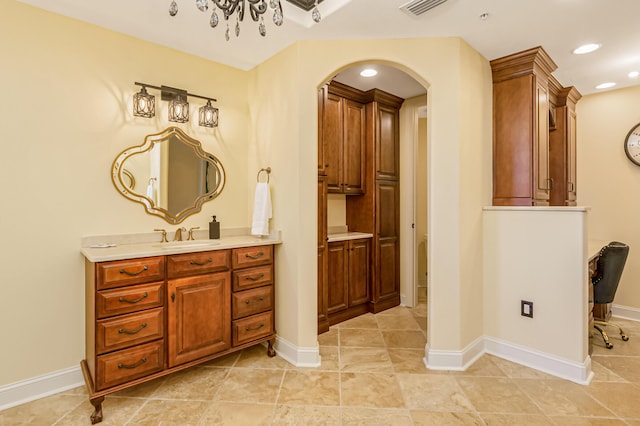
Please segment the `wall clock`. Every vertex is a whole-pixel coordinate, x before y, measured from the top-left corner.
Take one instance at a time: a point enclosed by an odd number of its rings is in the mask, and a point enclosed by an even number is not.
[[[631,129],[627,135],[625,139],[624,146],[625,152],[630,161],[636,165],[640,167],[640,123]]]

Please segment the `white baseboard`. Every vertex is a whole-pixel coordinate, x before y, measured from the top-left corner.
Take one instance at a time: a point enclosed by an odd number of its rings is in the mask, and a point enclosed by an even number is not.
[[[0,387],[0,411],[38,399],[80,386],[84,385],[84,379],[80,367],[78,366],[57,371],[33,378]]]
[[[426,345],[425,354],[423,361],[426,367],[433,370],[443,370],[464,371],[484,354],[484,347],[483,338],[479,337],[462,350],[456,351],[450,351],[430,349],[428,344]]]
[[[531,368],[583,385],[588,385],[592,379],[594,374],[591,370],[591,359],[588,355],[583,363],[574,362],[548,354],[517,345],[497,339],[485,336],[484,339],[485,352]]]
[[[638,308],[624,306],[620,305],[612,304],[611,311],[612,309],[612,315],[616,317],[640,322],[640,309]]]
[[[276,338],[275,348],[278,355],[290,363],[298,367],[319,367],[321,364],[321,359],[318,346],[310,348],[302,348],[297,346],[278,336]]]

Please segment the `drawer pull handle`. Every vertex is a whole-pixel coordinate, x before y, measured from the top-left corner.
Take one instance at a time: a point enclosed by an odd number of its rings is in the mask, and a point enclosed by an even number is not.
[[[125,369],[133,369],[147,362],[147,358],[145,357],[144,356],[141,360],[131,365],[127,365],[120,363],[118,364],[118,368],[120,369],[124,368]]]
[[[247,253],[246,252],[245,257],[252,259],[258,259],[263,256],[264,256],[264,253],[262,252],[257,253],[259,254],[253,255]]]
[[[257,281],[263,278],[264,278],[265,274],[264,273],[260,273],[255,276],[246,276],[245,279],[248,280],[253,281]]]
[[[134,272],[129,272],[123,269],[122,268],[119,272],[122,274],[126,274],[130,276],[134,276],[138,275],[143,272],[147,270],[148,270],[148,266],[145,265],[140,271]]]
[[[198,262],[193,260],[191,261],[190,262],[191,265],[203,266],[208,263],[210,263],[212,262],[212,258],[208,258],[205,262]]]
[[[148,293],[146,291],[142,296],[137,299],[129,300],[131,299],[126,299],[123,297],[119,297],[119,299],[117,299],[121,302],[124,302],[132,304],[138,303],[139,302],[145,298],[148,297]]]
[[[118,333],[122,334],[126,334],[133,335],[138,333],[147,327],[147,323],[143,323],[137,330],[132,331],[128,331],[122,328],[121,327],[118,331]]]
[[[261,298],[254,299],[253,302],[260,302],[264,301],[264,297],[259,297]],[[253,301],[249,300],[246,300],[245,302],[247,305],[251,303]]]
[[[258,330],[264,327],[264,324],[261,324],[256,327],[252,328],[247,326],[245,329],[245,331],[253,331]]]

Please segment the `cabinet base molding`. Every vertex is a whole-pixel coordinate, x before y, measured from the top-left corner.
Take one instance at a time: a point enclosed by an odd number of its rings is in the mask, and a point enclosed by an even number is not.
[[[356,306],[334,313],[329,315],[328,320],[330,326],[332,326],[348,320],[359,316],[369,312],[367,304],[364,304]]]
[[[394,307],[400,305],[400,296],[399,294],[395,296],[388,299],[383,300],[376,302],[369,302],[369,312],[376,314],[378,313]]]

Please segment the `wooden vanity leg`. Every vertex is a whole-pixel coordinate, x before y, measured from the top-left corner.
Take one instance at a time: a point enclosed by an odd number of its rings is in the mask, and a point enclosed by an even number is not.
[[[268,344],[267,353],[268,357],[274,357],[276,354],[276,352],[273,346],[275,342],[275,338],[271,339],[270,338],[267,342]]]
[[[95,409],[93,413],[90,417],[92,424],[100,423],[103,419],[102,406],[102,404],[105,398],[104,396],[93,399],[90,399],[90,403],[94,406]]]

